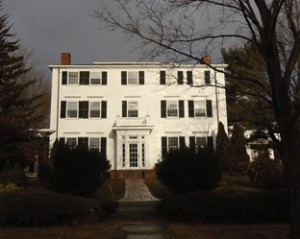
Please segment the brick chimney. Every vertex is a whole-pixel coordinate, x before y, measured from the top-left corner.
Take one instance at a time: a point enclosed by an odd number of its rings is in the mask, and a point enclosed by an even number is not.
[[[205,56],[201,57],[200,62],[201,64],[205,64],[208,65],[212,64],[212,58],[208,55],[203,55]]]
[[[62,53],[61,54],[61,65],[70,65],[71,63],[71,54],[68,52],[64,52]]]

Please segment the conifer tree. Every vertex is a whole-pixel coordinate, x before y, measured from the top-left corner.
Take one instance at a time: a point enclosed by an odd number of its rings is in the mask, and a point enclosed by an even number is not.
[[[26,65],[19,41],[15,39],[15,34],[11,33],[11,24],[8,23],[8,14],[2,14],[2,0],[0,0],[0,127],[0,168],[5,160],[12,160],[17,161],[22,158],[21,153],[24,147],[24,143],[29,141],[31,137],[31,125],[36,120],[32,117],[35,109],[38,105],[38,98],[41,96],[29,96],[23,93],[34,83],[34,80],[28,80],[25,82],[21,80],[23,75],[27,73],[30,69]]]
[[[221,161],[221,167],[222,171],[227,172],[229,172],[231,167],[230,164],[229,158],[231,143],[225,131],[224,126],[222,122],[219,122],[218,127],[218,132],[216,138],[216,148],[217,154],[218,154]]]

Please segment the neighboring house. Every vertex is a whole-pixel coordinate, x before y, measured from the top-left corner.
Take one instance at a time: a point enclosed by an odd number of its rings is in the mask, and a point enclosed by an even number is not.
[[[194,65],[161,63],[157,62],[98,62],[88,65],[73,65],[69,62],[71,57],[69,53],[62,53],[60,65],[50,65],[52,72],[52,89],[50,130],[54,132],[50,137],[50,147],[56,139],[62,140],[72,148],[79,144],[107,153],[106,154],[111,163],[111,176],[116,177],[122,177],[133,172],[147,176],[151,175],[155,165],[167,151],[187,146],[193,147],[206,145],[214,147],[218,124],[220,120],[227,130],[227,116],[224,83],[224,74],[213,70],[204,64]],[[226,65],[220,64],[213,64],[214,69],[223,70]]]

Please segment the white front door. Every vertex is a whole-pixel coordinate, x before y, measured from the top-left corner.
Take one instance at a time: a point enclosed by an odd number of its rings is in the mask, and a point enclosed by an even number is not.
[[[127,169],[140,169],[145,167],[146,156],[145,155],[145,142],[143,141],[129,141],[125,142],[122,142],[121,148],[122,154],[122,168]]]

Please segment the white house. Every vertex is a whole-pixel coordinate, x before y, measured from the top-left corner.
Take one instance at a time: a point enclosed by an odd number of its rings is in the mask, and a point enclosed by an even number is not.
[[[96,62],[92,64],[72,65],[70,61],[71,57],[69,53],[61,53],[61,65],[50,65],[52,72],[52,89],[50,130],[54,132],[50,138],[50,147],[56,139],[64,140],[71,147],[79,144],[105,152],[112,165],[111,172],[112,177],[121,177],[131,173],[141,174],[145,176],[150,176],[155,165],[168,150],[185,146],[194,147],[204,145],[214,145],[218,124],[221,120],[227,130],[227,118],[224,74],[208,67],[204,64],[191,65],[154,62]],[[226,65],[220,64],[213,64],[214,69],[223,70]]]

